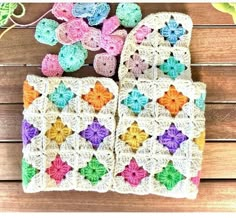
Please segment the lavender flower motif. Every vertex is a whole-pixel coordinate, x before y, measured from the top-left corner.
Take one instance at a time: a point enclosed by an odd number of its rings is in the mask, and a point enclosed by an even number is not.
[[[181,143],[188,139],[188,137],[181,132],[183,131],[178,130],[173,123],[172,123],[167,131],[166,129],[165,132],[163,135],[157,137],[157,140],[163,145],[168,148],[170,153],[172,154],[176,152],[176,150],[180,147]]]
[[[23,144],[26,145],[32,142],[30,141],[41,132],[31,124],[28,122],[26,121],[28,120],[23,120],[22,123],[22,136]]]
[[[103,141],[105,137],[106,137],[111,134],[109,130],[100,124],[96,118],[94,118],[93,123],[89,125],[88,126],[87,128],[79,133],[81,137],[85,138],[88,141],[90,141],[94,149],[97,149]]]

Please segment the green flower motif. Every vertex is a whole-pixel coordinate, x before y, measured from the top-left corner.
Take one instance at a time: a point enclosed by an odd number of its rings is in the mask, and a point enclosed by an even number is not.
[[[184,64],[180,63],[180,61],[176,59],[174,58],[176,57],[171,56],[166,60],[165,60],[163,64],[158,67],[165,73],[163,74],[167,74],[171,79],[176,79],[186,68],[186,66]]]
[[[63,82],[61,82],[57,88],[56,87],[55,91],[48,96],[49,100],[55,104],[59,109],[63,109],[75,95],[74,94],[70,89],[65,86]]]
[[[27,186],[30,182],[33,177],[38,173],[38,170],[31,165],[26,162],[25,159],[22,159],[22,181],[24,186]]]
[[[14,11],[17,7],[17,3],[0,3],[0,27],[4,26],[7,23],[9,18],[13,15]]]
[[[149,100],[144,94],[140,93],[138,89],[136,87],[127,95],[129,96],[120,102],[125,105],[130,109],[136,114],[138,114],[143,110],[145,106],[149,101]]]
[[[175,187],[178,182],[184,179],[184,177],[180,172],[176,170],[171,162],[168,163],[168,164],[161,172],[154,175],[155,179],[158,181],[168,189],[166,190],[171,190]]]
[[[236,3],[212,3],[213,7],[220,11],[224,13],[227,13],[231,15],[235,24],[236,24]]]
[[[194,101],[196,102],[194,102],[197,107],[201,110],[204,111],[205,109],[205,105],[206,93],[202,93],[200,97],[199,98]]]
[[[96,185],[101,179],[104,175],[108,173],[107,169],[104,166],[104,165],[99,162],[96,157],[94,157],[89,161],[91,162],[88,162],[86,167],[79,169],[79,171],[78,172],[85,177],[85,179],[89,180],[90,181],[92,185]]]

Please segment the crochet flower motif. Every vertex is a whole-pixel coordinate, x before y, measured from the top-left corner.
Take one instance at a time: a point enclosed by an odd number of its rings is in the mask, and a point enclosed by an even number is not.
[[[204,111],[205,109],[205,105],[206,93],[202,93],[200,97],[197,99],[196,98],[194,102],[195,104],[200,110]]]
[[[168,148],[170,153],[174,154],[179,147],[180,147],[181,143],[188,139],[188,137],[181,132],[183,131],[178,130],[174,124],[172,123],[167,131],[166,129],[165,132],[163,135],[157,137],[157,140],[163,145]]]
[[[198,187],[200,183],[200,175],[201,171],[198,171],[198,172],[197,176],[191,178],[192,183],[196,185]]]
[[[32,142],[30,141],[40,133],[40,131],[26,120],[23,120],[22,123],[22,136],[23,144],[26,145]]]
[[[129,60],[125,62],[126,67],[129,69],[129,72],[133,73],[135,77],[136,78],[137,78],[143,73],[145,73],[143,72],[149,68],[147,67],[149,67],[147,63],[145,63],[145,60],[141,59],[140,55],[136,53],[135,54],[131,56]]]
[[[135,122],[131,124],[131,125],[127,130],[127,132],[121,135],[120,134],[120,139],[122,140],[131,147],[132,151],[135,152],[140,148],[143,142],[149,138],[149,136],[145,131],[140,129],[137,123],[138,122]]]
[[[172,85],[168,88],[170,89],[166,92],[165,92],[164,96],[158,99],[157,98],[157,103],[161,104],[161,105],[165,106],[165,108],[169,110],[169,111],[173,117],[177,115],[180,110],[182,110],[182,108],[184,105],[186,103],[190,100],[180,92],[179,93],[173,85]]]
[[[159,28],[159,32],[164,38],[164,39],[169,41],[171,45],[171,46],[175,45],[178,40],[180,40],[180,37],[184,35],[185,34],[187,34],[187,30],[185,30],[182,26],[182,24],[178,24],[175,20],[173,16],[172,15],[168,23],[166,23],[166,26],[160,29]]]
[[[75,3],[73,7],[72,12],[73,16],[78,17],[86,18],[89,17],[93,16],[94,12],[95,14],[96,7],[96,3]]]
[[[171,56],[166,60],[165,60],[163,64],[158,67],[165,73],[163,74],[167,74],[171,79],[176,79],[186,68],[186,66],[184,64],[180,63],[180,61],[176,59],[174,58],[176,57]]]
[[[31,165],[32,164],[27,163],[25,159],[22,159],[22,181],[24,186],[27,186],[35,175],[38,173],[38,170]]]
[[[103,141],[104,139],[105,138],[111,134],[109,130],[104,126],[100,124],[98,120],[95,118],[94,117],[93,123],[89,125],[88,126],[87,128],[79,133],[81,137],[85,138],[85,139],[91,143],[94,149],[97,149]]]
[[[111,100],[114,98],[113,94],[99,82],[97,81],[95,84],[94,88],[91,89],[86,95],[82,95],[82,99],[88,102],[94,108],[96,112],[99,112],[102,108],[104,106]]]
[[[61,82],[57,88],[56,87],[55,91],[48,96],[49,100],[55,104],[59,109],[63,109],[75,95],[74,94],[70,89],[65,86],[63,82]]]
[[[142,26],[136,31],[135,36],[136,42],[140,44],[141,42],[142,44],[142,41],[146,39],[149,34],[153,31],[152,29],[148,27],[143,25],[144,26]]]
[[[121,101],[122,102],[120,103],[125,105],[137,115],[138,114],[141,112],[149,101],[149,99],[136,88],[138,87],[134,87],[132,91],[128,94],[128,97]]]
[[[138,165],[135,159],[133,158],[130,162],[125,168],[124,171],[116,175],[124,177],[125,182],[128,182],[132,187],[136,187],[141,183],[142,179],[143,179],[149,175],[147,171],[143,169],[143,167],[138,166]]]
[[[50,167],[46,169],[46,173],[53,179],[56,181],[56,184],[60,184],[63,179],[65,179],[66,174],[73,169],[72,167],[67,164],[67,162],[63,162],[60,156],[61,155],[57,155],[54,161],[53,160]]]
[[[104,166],[104,165],[99,162],[96,157],[92,157],[92,159],[88,162],[86,167],[79,169],[79,173],[83,176],[88,180],[90,181],[92,185],[96,185],[101,180],[104,175],[108,173],[107,169]]]
[[[202,133],[198,136],[200,137],[195,138],[194,141],[198,146],[199,150],[203,151],[204,150],[205,142],[205,131],[201,132]]]
[[[34,87],[29,85],[28,81],[24,81],[23,90],[23,98],[24,108],[28,108],[36,98],[40,96],[40,93],[34,89]]]
[[[60,118],[57,118],[56,122],[53,124],[52,124],[51,128],[47,131],[45,135],[51,140],[57,141],[56,142],[59,146],[65,141],[67,137],[73,133],[72,130],[62,123],[62,122]]]
[[[169,162],[168,164],[161,172],[154,175],[155,179],[158,181],[168,189],[166,190],[172,190],[177,184],[179,182],[184,179],[184,177],[179,171],[174,168],[173,163]]]

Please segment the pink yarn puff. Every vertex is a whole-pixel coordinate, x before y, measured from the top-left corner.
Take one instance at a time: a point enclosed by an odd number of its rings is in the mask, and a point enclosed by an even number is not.
[[[101,46],[107,53],[111,55],[116,56],[120,54],[123,48],[124,43],[124,39],[122,37],[113,35],[108,35],[110,36],[104,36],[102,37]]]
[[[72,19],[75,17],[72,14],[72,9],[74,5],[73,3],[54,3],[53,7],[52,8],[52,13],[57,19],[67,21]]]
[[[110,17],[110,18],[103,21],[102,34],[104,35],[108,35],[115,31],[120,25],[120,22],[118,17],[116,16],[112,16],[114,17]]]
[[[110,77],[114,75],[115,73],[117,62],[115,57],[107,53],[101,53],[96,55],[95,54],[94,63],[93,61],[94,68],[96,72],[97,73],[101,75],[106,77]]]
[[[74,19],[69,21],[67,25],[68,27],[68,35],[71,40],[77,42],[77,41],[81,41],[84,36],[85,33],[89,31],[89,27],[85,21],[81,18],[77,18],[79,19]]]
[[[43,75],[50,77],[58,77],[62,76],[63,72],[63,70],[60,65],[58,59],[58,55],[47,54],[44,58],[42,62],[42,66],[41,68]]]
[[[89,31],[85,33],[83,38],[81,42],[82,42],[83,47],[91,51],[97,51],[101,49],[101,39],[102,37],[101,30],[97,29],[93,27],[89,27]]]
[[[56,31],[56,35],[57,39],[61,44],[66,45],[70,45],[76,42],[76,41],[70,38],[69,35],[68,24],[69,23],[65,22],[61,24],[57,27]]]
[[[147,38],[146,37],[152,32],[152,29],[146,26],[142,26],[136,31],[135,36],[137,44],[138,43],[142,43],[143,40]]]

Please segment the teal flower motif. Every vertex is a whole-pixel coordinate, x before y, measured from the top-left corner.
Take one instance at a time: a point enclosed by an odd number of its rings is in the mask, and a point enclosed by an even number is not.
[[[75,95],[70,89],[65,86],[63,82],[61,82],[57,88],[56,87],[55,91],[48,96],[49,100],[55,104],[59,109],[63,109]]]
[[[176,57],[171,56],[166,60],[165,60],[163,64],[158,67],[165,73],[163,74],[167,74],[171,79],[176,79],[186,68],[186,66],[184,64],[180,63],[180,61],[176,59],[174,58]]]
[[[197,99],[195,99],[195,104],[200,110],[205,111],[205,105],[206,93],[202,93],[200,97]]]
[[[145,106],[149,101],[149,100],[144,94],[140,93],[136,86],[134,89],[127,95],[129,96],[120,102],[125,105],[130,109],[136,114],[138,114],[143,110]]]
[[[164,39],[169,41],[171,45],[172,46],[176,44],[176,43],[180,38],[182,36],[185,34],[187,34],[187,30],[184,29],[181,24],[178,24],[175,20],[173,16],[172,15],[168,23],[166,23],[166,26],[160,29],[159,28],[159,32],[164,38]]]

